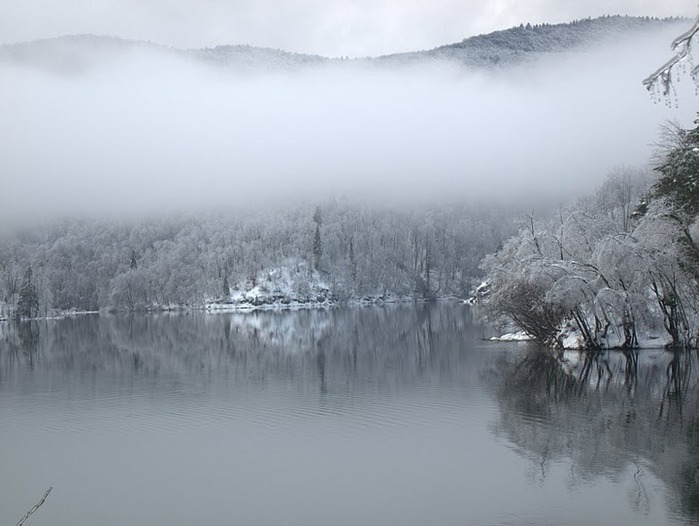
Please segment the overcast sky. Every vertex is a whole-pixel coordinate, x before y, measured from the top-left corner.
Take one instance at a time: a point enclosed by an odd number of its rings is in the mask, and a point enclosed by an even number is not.
[[[658,16],[696,16],[697,0],[366,0],[0,0],[0,44],[77,33],[107,34],[127,38],[140,39],[180,47],[200,47],[224,44],[248,44],[330,56],[360,56],[423,49],[461,40],[468,36],[506,28],[520,23],[561,22],[607,14],[620,14]]]

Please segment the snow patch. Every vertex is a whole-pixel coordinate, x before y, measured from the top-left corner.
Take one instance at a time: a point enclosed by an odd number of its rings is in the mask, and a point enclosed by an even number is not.
[[[213,301],[206,304],[206,309],[219,311],[238,310],[251,310],[263,308],[300,308],[330,306],[336,301],[330,289],[320,273],[304,262],[290,262],[283,266],[264,269],[254,276],[236,284],[231,290],[228,298],[217,302]]]
[[[513,333],[507,333],[502,335],[498,337],[491,337],[489,341],[498,341],[502,342],[519,341],[530,341],[532,340],[531,336],[524,331],[520,331]]]

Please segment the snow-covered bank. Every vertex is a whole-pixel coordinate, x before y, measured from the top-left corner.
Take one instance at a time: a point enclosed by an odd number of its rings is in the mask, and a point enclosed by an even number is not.
[[[561,329],[552,343],[550,347],[553,349],[558,349],[566,351],[579,351],[586,350],[586,341],[584,336],[580,330],[574,327],[569,324],[565,324]],[[637,344],[633,349],[658,349],[670,347],[672,342],[670,337],[666,334],[662,333],[650,333],[639,336]],[[498,342],[513,342],[534,341],[534,338],[524,331],[518,331],[505,333],[500,336],[489,337],[489,341]],[[622,337],[616,332],[611,332],[606,338],[602,340],[603,344],[602,350],[622,350],[624,341]]]
[[[424,302],[428,300],[418,294],[402,295],[390,292],[377,292],[373,294],[357,295],[349,290],[346,284],[332,281],[326,273],[314,269],[304,262],[291,262],[283,266],[266,269],[232,287],[227,298],[206,301],[203,308],[208,311],[224,312],[231,311],[270,310],[325,308],[343,305],[353,306]],[[457,299],[450,296],[433,298],[439,300]]]
[[[512,333],[506,333],[498,337],[498,336],[491,337],[489,340],[492,341],[509,342],[516,341],[530,341],[533,339],[524,331],[520,331]]]
[[[260,300],[249,302],[216,301],[198,305],[179,305],[175,304],[163,305],[154,305],[148,308],[141,308],[130,310],[107,309],[100,311],[78,311],[74,310],[57,312],[46,316],[27,318],[21,318],[22,321],[32,321],[59,320],[78,316],[102,314],[137,313],[151,314],[164,313],[202,312],[219,313],[242,313],[258,311],[272,311],[318,309],[328,309],[340,307],[365,307],[398,304],[410,304],[425,303],[429,300],[410,296],[379,295],[341,300],[327,298],[323,301],[300,301],[285,297],[274,301],[267,302]],[[428,301],[459,301],[451,296]],[[5,316],[0,318],[0,322],[7,322],[14,318]]]
[[[368,296],[340,300],[330,297],[322,301],[300,301],[287,297],[270,301],[265,301],[259,298],[250,301],[226,302],[215,302],[207,303],[202,309],[190,308],[185,310],[205,310],[211,312],[243,312],[259,310],[289,310],[312,309],[325,309],[346,306],[350,307],[377,306],[392,304],[424,303],[429,300],[410,296],[398,296],[390,294],[384,295]],[[456,301],[451,296],[428,301]]]

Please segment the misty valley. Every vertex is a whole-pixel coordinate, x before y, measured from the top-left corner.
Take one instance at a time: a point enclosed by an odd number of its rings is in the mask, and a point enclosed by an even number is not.
[[[0,452],[0,523],[34,526],[243,524],[248,525],[699,525],[699,121],[695,118],[699,71],[692,63],[699,19],[605,16],[558,24],[527,23],[426,50],[369,57],[327,57],[245,45],[181,48],[88,33],[0,45]]]

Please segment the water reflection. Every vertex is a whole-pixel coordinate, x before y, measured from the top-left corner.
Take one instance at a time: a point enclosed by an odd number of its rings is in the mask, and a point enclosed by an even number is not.
[[[397,305],[381,309],[365,308],[241,314],[189,314],[142,316],[90,316],[38,323],[4,324],[0,326],[0,370],[6,374],[36,368],[49,374],[61,374],[67,371],[98,372],[103,375],[177,379],[189,381],[195,378],[205,381],[223,375],[244,384],[266,384],[271,380],[315,387],[319,394],[348,389],[347,382],[354,383],[369,379],[372,385],[384,388],[405,384],[427,375],[450,374],[456,362],[464,361],[463,349],[467,342],[481,339],[485,331],[474,319],[470,308],[453,305]]]
[[[12,523],[44,486],[55,485],[46,519],[54,525],[193,524],[354,524],[611,524],[633,525],[696,521],[699,480],[696,355],[659,352],[623,353],[566,353],[559,356],[523,345],[482,342],[487,333],[467,305],[433,304],[245,314],[187,314],[148,316],[90,316],[31,324],[0,323],[0,441],[5,469],[0,477],[0,523]],[[122,506],[110,508],[116,494]]]
[[[499,403],[500,416],[493,428],[496,434],[507,439],[517,450],[531,460],[531,478],[539,483],[545,482],[552,466],[563,459],[572,462],[567,482],[570,487],[593,483],[598,479],[621,480],[628,470],[633,470],[633,485],[627,489],[630,503],[639,513],[648,514],[653,503],[644,484],[644,471],[648,469],[670,488],[668,507],[678,516],[699,524],[699,383],[697,375],[697,355],[693,353],[658,351],[589,353],[583,352],[566,352],[556,356],[545,350],[532,349],[522,356],[501,358],[484,376]]]
[[[40,323],[37,330],[10,323],[0,325],[0,445],[4,453],[0,487],[0,523],[14,524],[36,492],[47,484],[57,487],[44,511],[47,522],[55,525],[198,524],[378,524],[427,524],[431,517],[472,517],[476,512],[462,502],[464,488],[483,486],[470,476],[482,461],[462,452],[467,423],[486,410],[464,396],[470,385],[478,386],[478,355],[468,351],[485,334],[467,306],[437,304],[231,315],[91,316]],[[484,515],[492,504],[482,497]]]
[[[36,321],[23,321],[19,323],[0,323],[0,354],[3,358],[4,366],[13,366],[22,364],[29,368],[33,368],[38,355],[43,351],[44,347],[40,338],[40,322]],[[0,372],[6,369],[8,367],[1,367]]]

